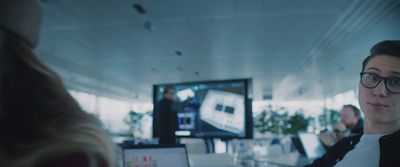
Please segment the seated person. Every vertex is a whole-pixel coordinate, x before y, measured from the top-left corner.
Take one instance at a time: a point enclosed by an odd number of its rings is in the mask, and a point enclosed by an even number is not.
[[[97,118],[82,111],[77,103],[66,90],[58,76],[40,62],[34,55],[32,51],[37,43],[41,15],[39,6],[35,0],[0,0],[0,134],[0,166],[5,167],[65,167],[69,166],[78,167],[111,167],[116,165],[115,156],[115,148],[106,132],[102,128]]]
[[[361,113],[359,109],[353,105],[347,104],[349,105],[345,105],[342,107],[340,117],[341,115],[341,121],[345,126],[346,128],[350,130],[350,135],[358,135],[363,133],[363,120],[361,116]]]
[[[348,104],[343,106],[340,112],[341,120],[340,122],[334,125],[333,129],[334,133],[328,133],[330,132],[323,133],[319,136],[321,140],[327,148],[333,145],[338,141],[342,139],[351,135],[358,135],[363,133],[363,120],[362,120],[360,111],[357,107]]]

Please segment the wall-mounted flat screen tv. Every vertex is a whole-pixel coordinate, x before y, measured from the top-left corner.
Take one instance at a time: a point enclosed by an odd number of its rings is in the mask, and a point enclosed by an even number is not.
[[[174,90],[172,106],[172,113],[176,115],[177,126],[174,134],[178,137],[211,138],[252,138],[252,121],[251,100],[249,96],[251,85],[251,79],[237,79],[235,80],[212,81],[166,84],[153,85],[153,101],[156,109],[159,101],[162,100],[164,91],[171,88]],[[153,119],[153,136],[158,137],[157,121]],[[155,110],[154,116],[157,111]]]

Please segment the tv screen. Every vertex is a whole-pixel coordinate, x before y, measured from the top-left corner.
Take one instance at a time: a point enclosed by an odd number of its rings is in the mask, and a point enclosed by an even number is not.
[[[171,113],[176,114],[177,118],[177,125],[175,133],[177,137],[213,138],[252,138],[252,120],[251,101],[248,96],[249,90],[249,86],[251,83],[249,79],[241,79],[237,80],[212,81],[183,83],[154,85],[153,89],[154,93],[153,100],[155,107],[163,98],[163,93],[166,88],[172,88],[174,91]],[[153,121],[153,136],[158,137],[158,128],[155,121]]]

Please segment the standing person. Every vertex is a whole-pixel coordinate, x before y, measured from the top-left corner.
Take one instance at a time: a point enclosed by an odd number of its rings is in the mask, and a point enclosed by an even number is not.
[[[78,104],[68,93],[57,75],[38,60],[32,51],[37,43],[41,14],[40,7],[35,0],[0,0],[0,134],[0,166],[5,167],[65,167],[69,166],[80,167],[112,167],[116,165],[115,156],[115,149],[107,133],[102,129],[101,124],[97,118],[82,111]]]
[[[174,96],[174,92],[175,92],[174,88],[170,87],[166,87],[164,90],[163,94],[163,98],[159,101],[158,102],[155,107],[154,120],[154,126],[156,126],[157,133],[160,140],[160,144],[175,144],[176,142],[175,131],[177,129],[178,125],[178,120],[176,112],[173,110]]]
[[[171,87],[166,87],[163,93],[163,98],[159,101],[157,103],[155,107],[154,120],[152,121],[154,121],[159,139],[159,143],[162,144],[175,144],[176,142],[175,130],[177,129],[178,123],[177,118],[177,114],[173,109],[173,102],[174,94],[175,90]]]
[[[315,167],[384,167],[399,166],[400,162],[399,154],[400,152],[400,64],[400,40],[392,40],[390,41],[383,41],[373,46],[368,57],[363,62],[360,77],[358,101],[365,116],[364,125],[364,134],[353,136],[343,139],[336,144],[324,155],[308,166]]]

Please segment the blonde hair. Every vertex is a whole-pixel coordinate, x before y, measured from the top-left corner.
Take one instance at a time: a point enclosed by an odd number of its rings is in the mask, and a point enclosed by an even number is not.
[[[3,33],[6,39],[3,45],[1,60],[7,66],[1,70],[0,81],[0,133],[2,133],[0,140],[0,166],[17,167],[31,167],[48,161],[54,158],[62,157],[75,153],[85,153],[89,159],[96,155],[98,155],[106,161],[109,167],[116,165],[116,149],[107,133],[102,127],[100,121],[94,116],[87,113],[83,112],[77,103],[66,90],[58,76],[37,60],[28,46],[12,34]],[[94,162],[90,166],[97,166]]]

